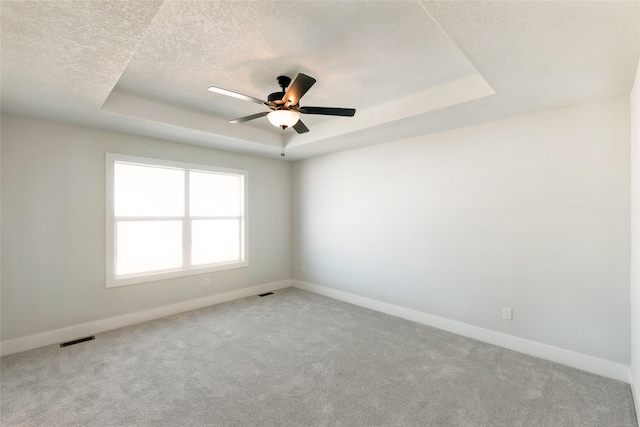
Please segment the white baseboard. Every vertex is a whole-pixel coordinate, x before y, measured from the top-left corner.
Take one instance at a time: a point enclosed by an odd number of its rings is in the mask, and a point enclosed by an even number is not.
[[[317,285],[296,280],[283,280],[170,305],[101,320],[1,342],[0,352],[3,356],[44,346],[59,343],[142,322],[204,307],[277,290],[292,286],[349,303],[409,320],[523,353],[631,384],[638,415],[638,409],[640,388],[635,383],[629,366],[564,349],[478,327],[414,310]]]
[[[639,401],[640,395],[638,394],[640,391],[639,387],[638,389],[639,384],[636,382],[636,378],[634,374],[633,369],[630,369],[630,384],[634,403],[636,415],[637,418],[640,418],[640,399]]]
[[[291,280],[283,280],[205,297],[165,306],[73,326],[0,342],[0,354],[4,356],[48,345],[60,343],[142,322],[204,307],[269,292],[292,286]]]
[[[293,280],[293,285],[298,288],[349,303],[440,329],[543,359],[551,361],[627,383],[631,383],[631,372],[629,366],[564,349],[490,330],[387,303],[367,298],[322,286],[301,281]]]

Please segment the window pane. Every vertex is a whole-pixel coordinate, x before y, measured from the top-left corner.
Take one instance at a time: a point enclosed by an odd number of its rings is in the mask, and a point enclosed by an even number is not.
[[[229,261],[237,261],[241,259],[240,248],[240,220],[193,220],[192,225],[192,264],[197,265],[224,262]]]
[[[182,250],[182,221],[118,221],[117,225],[116,260],[116,276],[178,268],[183,265]]]
[[[116,216],[184,216],[184,171],[174,169],[117,163],[114,166],[114,207]]]
[[[213,173],[197,172],[190,172],[190,212],[192,216],[236,216],[241,214],[242,204],[242,176]]]

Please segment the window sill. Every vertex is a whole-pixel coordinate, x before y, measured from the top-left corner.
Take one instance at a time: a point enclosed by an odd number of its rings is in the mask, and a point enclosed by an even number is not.
[[[106,288],[110,288],[130,285],[157,281],[203,274],[220,271],[248,267],[248,261],[242,261],[199,267],[195,267],[188,269],[165,271],[149,274],[133,275],[116,278],[108,277],[106,283]]]

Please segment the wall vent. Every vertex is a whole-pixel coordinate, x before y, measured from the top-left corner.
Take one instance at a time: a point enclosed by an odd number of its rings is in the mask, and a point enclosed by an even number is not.
[[[79,339],[63,343],[60,344],[61,349],[63,347],[64,347],[80,343],[92,340],[96,339],[95,338],[95,336],[91,336],[89,337],[81,338]]]
[[[269,295],[273,295],[275,293],[271,292],[269,292],[267,293],[260,294],[257,296],[262,297],[264,297]]]

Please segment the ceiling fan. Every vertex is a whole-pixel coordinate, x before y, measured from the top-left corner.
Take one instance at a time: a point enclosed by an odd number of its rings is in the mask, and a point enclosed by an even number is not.
[[[271,110],[232,120],[229,123],[241,123],[266,116],[273,125],[284,129],[291,127],[299,134],[305,133],[309,130],[300,119],[300,113],[307,114],[353,117],[356,110],[352,108],[306,107],[300,107],[299,102],[301,97],[314,85],[317,80],[300,72],[287,91],[287,88],[291,82],[291,78],[284,76],[278,76],[277,81],[283,91],[271,93],[266,101],[225,89],[212,86],[207,89],[212,92],[256,103],[267,106]]]

